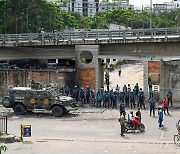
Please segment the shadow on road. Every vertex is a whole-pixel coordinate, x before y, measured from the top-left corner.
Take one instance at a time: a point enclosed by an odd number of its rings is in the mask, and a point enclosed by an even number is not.
[[[49,119],[64,119],[76,117],[81,116],[77,113],[66,113],[61,117],[57,117],[53,116],[51,112],[45,111],[29,111],[27,112],[23,115],[15,115],[13,111],[3,111],[5,112],[1,113],[1,115],[6,116],[9,118],[33,118]]]

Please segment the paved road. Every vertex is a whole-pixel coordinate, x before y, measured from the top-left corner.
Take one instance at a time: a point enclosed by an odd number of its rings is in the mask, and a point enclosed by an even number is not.
[[[54,118],[51,114],[47,112],[43,114],[39,113],[28,114],[23,116],[15,116],[11,110],[8,114],[9,115],[8,124],[8,132],[20,136],[20,124],[32,124],[32,138],[25,138],[23,143],[19,143],[7,144],[8,150],[5,154],[45,154],[57,154],[61,153],[66,154],[77,154],[82,153],[89,154],[104,153],[115,154],[121,152],[125,154],[136,153],[174,153],[179,153],[180,149],[173,144],[173,136],[176,132],[175,123],[179,116],[179,110],[171,109],[171,116],[165,116],[164,124],[165,126],[164,130],[158,129],[157,118],[149,117],[149,113],[148,109],[142,111],[143,120],[142,120],[146,127],[146,132],[142,133],[134,133],[130,132],[126,134],[124,138],[120,136],[120,127],[118,121],[118,117],[119,115],[118,110],[110,109],[103,110],[105,109],[87,108],[89,109],[80,109],[79,111],[68,114],[61,118]],[[4,108],[1,105],[0,112],[4,111]],[[7,109],[5,111],[7,114]]]

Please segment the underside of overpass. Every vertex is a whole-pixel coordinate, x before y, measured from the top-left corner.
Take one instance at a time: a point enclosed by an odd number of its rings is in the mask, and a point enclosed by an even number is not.
[[[147,43],[143,42],[141,43],[131,43],[117,44],[113,44],[107,45],[109,44],[100,45],[100,48],[99,57],[132,57],[141,59],[142,58],[147,58],[160,59],[168,57],[175,57],[180,56],[180,43],[178,42],[155,42]]]
[[[38,46],[32,47],[1,47],[0,50],[0,60],[5,60],[28,59],[64,59],[71,59],[75,58],[75,46],[68,46],[62,45],[64,46],[42,46],[36,47]]]
[[[180,44],[179,42],[175,42],[171,41],[173,42],[141,42],[127,43],[111,44],[89,45],[67,45],[41,46],[37,46],[31,47],[33,46],[19,47],[21,46],[15,47],[16,46],[8,47],[0,47],[0,59],[28,59],[28,58],[32,59],[34,58],[39,59],[44,58],[48,59],[49,57],[54,58],[62,59],[71,58],[75,58],[76,50],[75,52],[75,47],[78,46],[85,46],[88,48],[85,50],[89,50],[94,46],[98,46],[98,57],[100,58],[109,57],[107,58],[120,57],[118,58],[125,57],[135,59],[147,58],[160,59],[168,57],[175,57],[179,56],[180,58]]]

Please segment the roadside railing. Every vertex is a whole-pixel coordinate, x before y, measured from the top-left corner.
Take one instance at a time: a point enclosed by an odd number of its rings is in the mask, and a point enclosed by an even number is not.
[[[94,30],[90,31],[70,32],[65,32],[45,33],[35,33],[15,34],[7,34],[5,35],[1,34],[0,37],[0,43],[5,44],[9,42],[15,42],[13,43],[24,42],[39,42],[50,41],[57,42],[76,41],[95,40],[100,40],[123,39],[138,39],[157,38],[179,38],[180,36],[180,28],[158,28],[156,29],[134,29],[122,30],[96,31]]]
[[[0,116],[0,133],[6,133],[7,135],[7,116]]]

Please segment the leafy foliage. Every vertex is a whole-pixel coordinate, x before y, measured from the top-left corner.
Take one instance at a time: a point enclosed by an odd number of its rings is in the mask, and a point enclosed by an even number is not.
[[[0,144],[0,154],[4,151],[4,153],[7,149],[7,147],[1,143]],[[0,134],[0,142],[1,140],[1,132]]]
[[[78,13],[67,12],[63,10],[61,10],[58,4],[48,2],[45,0],[0,0],[0,33],[18,33],[37,32],[39,28],[44,28],[45,31],[48,32],[55,30],[60,31],[64,29],[73,29],[73,28],[89,30],[94,29],[108,28],[108,24],[113,23],[126,26],[126,27],[137,28],[149,28],[149,12],[136,12],[129,10],[122,9],[108,10],[103,12],[99,12],[93,17],[88,17],[82,16]],[[180,25],[180,9],[175,11],[168,12],[164,12],[157,14],[153,14],[153,28],[175,27]]]

